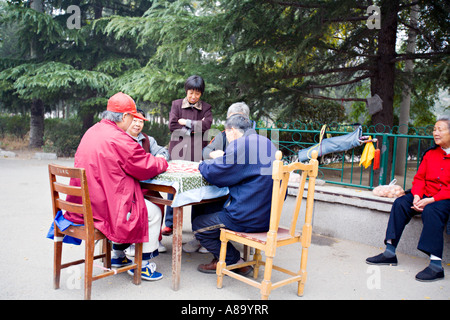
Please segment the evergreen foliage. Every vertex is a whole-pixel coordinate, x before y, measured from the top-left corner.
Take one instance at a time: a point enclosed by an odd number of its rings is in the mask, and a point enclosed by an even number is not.
[[[153,115],[167,119],[171,101],[184,96],[183,84],[188,75],[199,74],[205,79],[206,89],[203,99],[212,104],[215,119],[224,119],[228,106],[233,102],[244,101],[250,106],[253,119],[292,120],[298,119],[324,122],[343,121],[345,107],[354,102],[353,117],[393,126],[403,83],[411,83],[413,97],[411,115],[420,126],[433,119],[432,108],[440,90],[449,88],[449,61],[450,4],[444,0],[363,0],[228,0],[224,1],[206,0],[34,0],[43,4],[42,12],[30,8],[30,0],[10,0],[0,7],[0,108],[17,113],[28,112],[40,100],[48,113],[63,104],[67,110],[66,115],[75,114],[81,119],[83,131],[94,123],[94,117],[105,108],[107,98],[118,91],[130,94],[140,106]],[[409,10],[414,3],[420,6],[416,53],[405,54],[404,40],[396,38],[400,31],[408,32]],[[365,105],[366,98],[378,93],[384,101],[384,110],[370,118]],[[81,29],[71,29],[66,25],[71,13],[65,11],[71,5],[79,6],[81,14]],[[377,5],[381,10],[380,29],[369,28],[369,5]],[[415,59],[414,75],[404,74],[403,69],[405,59]],[[31,112],[31,125],[39,112]]]

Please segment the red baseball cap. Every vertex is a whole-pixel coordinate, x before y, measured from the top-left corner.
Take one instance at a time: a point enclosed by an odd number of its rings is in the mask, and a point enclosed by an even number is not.
[[[132,115],[137,118],[145,121],[149,121],[148,119],[144,118],[141,114],[137,112],[136,107],[136,105],[133,99],[128,95],[121,92],[114,94],[108,101],[107,106],[107,110],[109,111],[121,113],[127,113]]]

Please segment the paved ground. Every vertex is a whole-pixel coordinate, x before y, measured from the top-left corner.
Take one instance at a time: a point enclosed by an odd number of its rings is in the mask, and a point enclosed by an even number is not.
[[[0,299],[23,300],[48,299],[78,300],[83,298],[82,267],[73,267],[62,272],[61,289],[55,291],[52,287],[52,241],[45,238],[51,222],[51,206],[48,179],[47,164],[51,162],[67,165],[73,165],[73,159],[42,160],[15,158],[17,159],[0,159],[0,254]],[[445,266],[447,277],[443,280],[431,283],[421,283],[414,279],[416,273],[420,271],[428,264],[428,260],[400,254],[398,267],[378,267],[370,266],[365,263],[365,258],[379,253],[380,249],[358,243],[315,235],[310,249],[308,263],[308,279],[303,297],[297,297],[295,284],[288,285],[275,290],[270,295],[270,300],[328,300],[332,299],[353,300],[448,300],[450,296],[450,266]],[[208,254],[183,254],[180,291],[175,292],[170,289],[171,277],[171,237],[164,237],[163,242],[169,253],[160,254],[155,260],[159,271],[164,274],[164,278],[156,282],[144,282],[139,287],[131,284],[131,276],[122,274],[93,282],[92,299],[107,300],[123,299],[132,300],[184,300],[234,300],[243,301],[260,299],[259,293],[256,289],[230,278],[225,278],[223,289],[216,289],[216,276],[199,273],[196,269],[198,264],[208,262],[212,257]],[[280,248],[277,253],[276,263],[297,270],[300,246],[285,248]],[[83,256],[83,246],[69,246],[62,257]],[[185,223],[183,239],[187,241],[193,237],[190,227],[189,214],[185,214]],[[281,279],[282,275],[274,271],[274,279]]]

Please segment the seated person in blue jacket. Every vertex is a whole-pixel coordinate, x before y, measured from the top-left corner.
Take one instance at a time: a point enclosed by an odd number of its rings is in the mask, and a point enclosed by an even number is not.
[[[275,157],[276,148],[270,140],[256,133],[251,127],[251,123],[248,118],[237,114],[227,119],[225,127],[226,135],[229,144],[223,156],[201,162],[199,166],[199,171],[208,182],[217,186],[229,188],[229,199],[219,207],[216,203],[209,204],[205,210],[205,214],[196,217],[193,223],[194,235],[207,250],[213,254],[214,258],[209,264],[202,264],[198,266],[198,271],[206,273],[215,273],[221,246],[220,235],[220,228],[226,228],[240,232],[264,232],[269,230],[273,179],[271,167]],[[227,251],[226,262],[227,266],[242,261],[239,252],[229,241]],[[250,266],[235,270],[241,274],[247,274],[253,270]]]
[[[213,138],[209,144],[202,150],[203,159],[212,159],[223,156],[226,149],[229,143],[226,138],[225,130],[223,130]],[[243,102],[238,102],[232,104],[227,111],[227,119],[231,116],[235,114],[239,114],[245,116],[243,117],[249,118],[249,107]],[[201,246],[200,242],[195,238],[183,245],[183,251],[189,253],[197,251],[201,253],[209,253],[205,248]],[[206,204],[202,205],[197,205],[192,207],[192,217],[191,221],[194,221],[197,216],[204,213],[204,208],[208,205]]]
[[[225,130],[216,135],[207,146],[203,149],[202,153],[203,155],[203,159],[212,159],[223,156],[225,150],[229,143],[226,138]],[[240,114],[249,119],[250,117],[250,112],[249,108],[246,103],[242,102],[236,102],[229,107],[227,111],[227,120],[231,116],[236,114]],[[254,129],[256,124],[253,121],[252,128]]]

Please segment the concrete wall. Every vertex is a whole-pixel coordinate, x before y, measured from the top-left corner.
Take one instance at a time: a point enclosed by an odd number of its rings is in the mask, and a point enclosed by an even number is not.
[[[377,247],[384,251],[384,237],[391,207],[395,199],[386,198],[375,196],[369,191],[324,185],[316,185],[313,225],[313,233],[358,242]],[[422,222],[420,215],[414,217],[406,227],[397,250],[405,254],[421,257],[428,257],[416,248],[422,229]],[[289,225],[291,214],[294,209],[295,199],[298,189],[296,184],[290,184],[286,201],[280,225]],[[450,235],[444,234],[444,245],[443,262],[450,263]],[[303,201],[298,226],[299,231],[304,220],[305,201]]]

